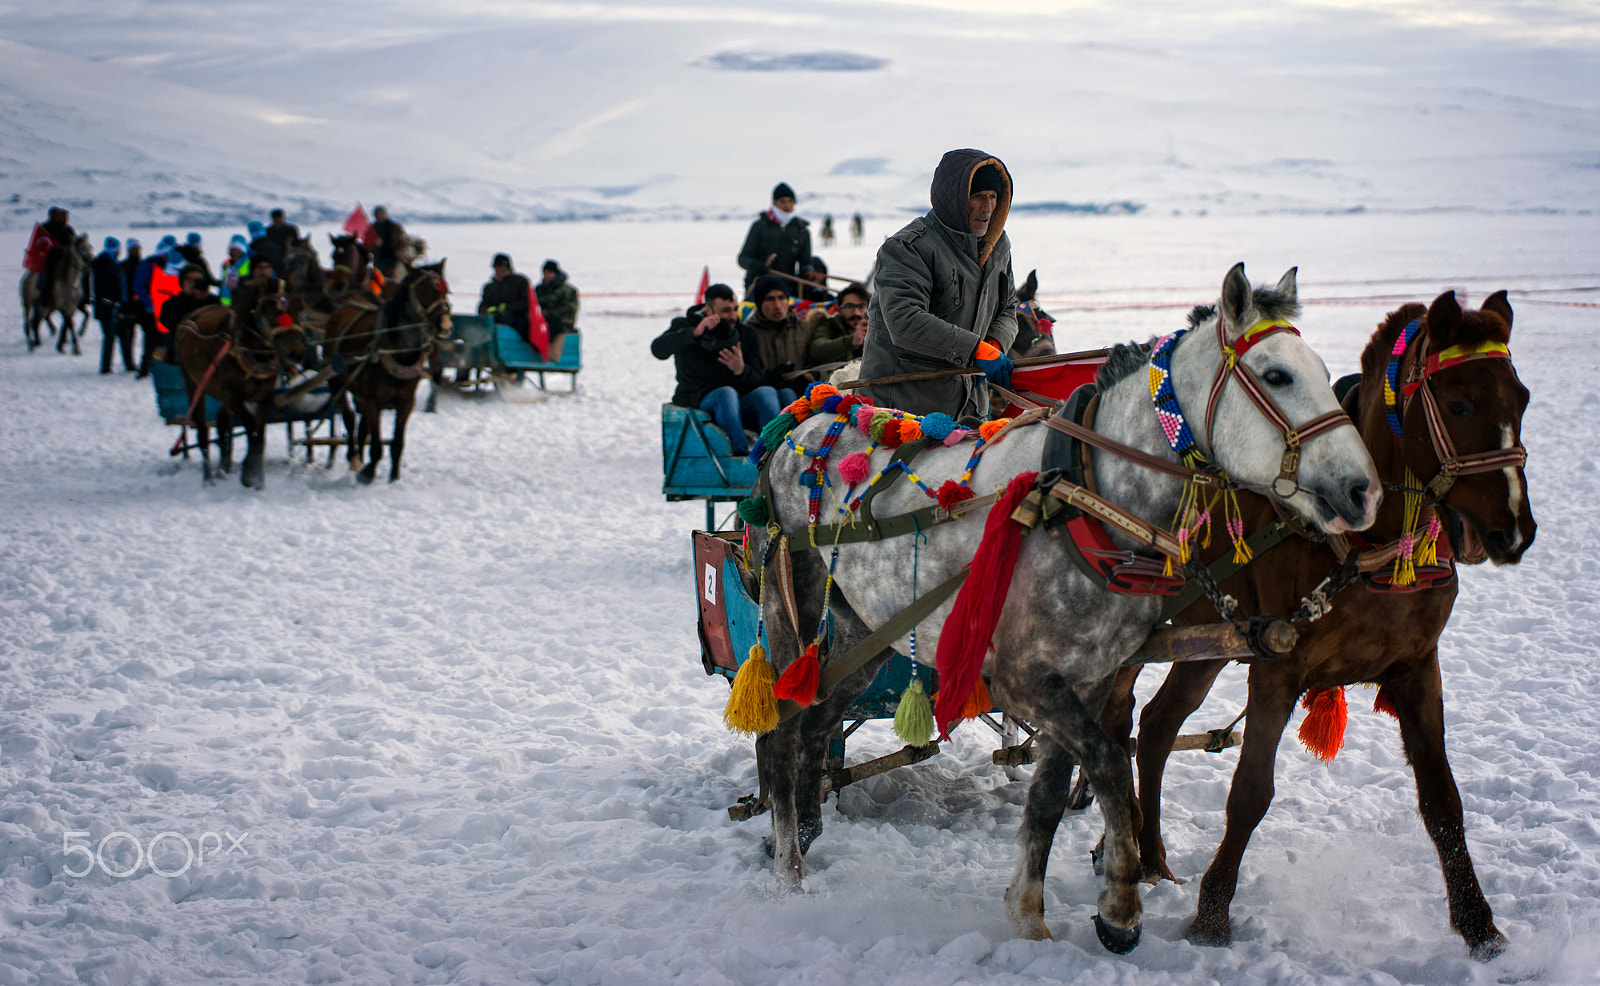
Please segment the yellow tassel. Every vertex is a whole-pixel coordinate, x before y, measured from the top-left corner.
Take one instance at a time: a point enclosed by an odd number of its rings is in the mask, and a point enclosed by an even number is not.
[[[734,681],[723,716],[726,727],[732,731],[758,735],[769,732],[778,725],[779,719],[776,700],[772,692],[777,675],[767,656],[766,649],[759,643],[751,648],[748,658],[740,667]]]
[[[1234,546],[1235,550],[1232,559],[1233,563],[1238,564],[1242,564],[1250,562],[1253,558],[1253,554],[1245,541],[1241,539],[1235,541]]]

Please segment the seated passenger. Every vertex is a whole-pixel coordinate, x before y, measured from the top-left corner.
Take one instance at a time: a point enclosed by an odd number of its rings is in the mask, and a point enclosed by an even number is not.
[[[765,382],[776,390],[780,406],[793,402],[812,377],[796,370],[806,365],[810,330],[791,309],[791,300],[783,280],[776,275],[766,274],[756,279],[751,293],[756,308],[746,323],[754,329],[760,362],[766,373]]]
[[[501,252],[492,259],[492,280],[484,285],[477,313],[491,315],[496,323],[509,326],[525,339],[529,337],[530,323],[530,286],[527,278],[514,272],[511,257]]]
[[[747,456],[750,447],[744,428],[758,431],[779,414],[781,406],[774,388],[763,383],[764,376],[755,331],[750,325],[737,322],[738,301],[730,286],[718,283],[707,287],[704,304],[689,308],[685,315],[674,319],[666,331],[651,342],[651,353],[658,359],[674,358],[677,384],[671,403],[706,411],[727,434],[733,456]]]
[[[534,289],[548,327],[549,343],[548,361],[554,363],[559,363],[562,357],[566,336],[577,331],[576,320],[579,308],[579,295],[577,289],[570,284],[567,274],[554,259],[547,259],[542,267],[542,280]]]
[[[850,362],[861,357],[868,326],[867,309],[870,302],[870,293],[861,283],[853,282],[841,291],[835,313],[830,315],[826,309],[818,307],[808,314],[807,323],[811,329],[806,364],[809,367]]]
[[[835,293],[827,287],[828,267],[821,257],[813,255],[810,259],[810,266],[802,271],[801,276],[810,283],[800,288],[801,300],[817,304],[825,304],[834,300]]]

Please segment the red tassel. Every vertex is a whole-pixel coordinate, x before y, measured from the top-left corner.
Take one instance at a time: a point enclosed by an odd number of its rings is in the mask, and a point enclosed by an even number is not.
[[[1392,717],[1398,721],[1399,717],[1397,708],[1394,704],[1392,699],[1385,686],[1380,686],[1374,701],[1374,711],[1384,713]]]
[[[1299,738],[1309,751],[1325,762],[1331,762],[1342,747],[1348,714],[1343,687],[1310,689],[1302,698],[1301,705],[1309,712],[1298,732]]]
[[[1009,590],[1024,528],[1010,517],[1032,488],[1038,474],[1029,471],[1013,478],[986,518],[983,539],[971,562],[969,574],[958,594],[954,607],[940,634],[936,665],[941,685],[934,712],[941,737],[948,739],[950,727],[958,722],[981,677],[981,668]]]
[[[939,506],[944,509],[949,510],[955,503],[973,498],[976,494],[968,487],[958,483],[952,479],[947,479],[936,492],[936,499]]]
[[[820,682],[820,664],[817,645],[813,642],[801,656],[790,664],[774,684],[773,693],[776,698],[791,700],[806,708],[814,701]]]

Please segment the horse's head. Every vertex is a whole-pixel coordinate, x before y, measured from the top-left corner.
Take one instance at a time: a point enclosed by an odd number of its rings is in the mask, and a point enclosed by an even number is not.
[[[445,259],[436,263],[413,268],[406,282],[413,296],[414,307],[422,314],[436,340],[448,338],[451,327],[450,314],[450,290],[444,276]]]
[[[310,334],[300,320],[304,305],[298,298],[288,294],[287,282],[282,279],[273,279],[262,292],[247,320],[255,328],[260,343],[270,350],[274,362],[281,368],[290,365],[304,365],[310,346]]]
[[[309,235],[291,240],[285,249],[284,274],[294,294],[299,295],[318,292],[324,289],[325,275]]]
[[[1457,559],[1474,564],[1488,559],[1498,565],[1516,563],[1533,541],[1537,527],[1528,501],[1519,425],[1530,398],[1511,362],[1508,346],[1514,315],[1503,290],[1487,298],[1478,311],[1462,311],[1452,291],[1446,291],[1422,314],[1419,305],[1406,306],[1391,315],[1377,338],[1389,340],[1388,353],[1363,355],[1391,383],[1381,398],[1408,474],[1404,485],[1421,484],[1423,499],[1443,507],[1444,525]]]
[[[1204,433],[1195,437],[1203,455],[1243,486],[1263,492],[1300,517],[1328,533],[1365,529],[1373,523],[1382,494],[1381,482],[1361,436],[1341,410],[1331,390],[1327,368],[1289,322],[1300,314],[1295,269],[1288,270],[1273,288],[1252,288],[1240,263],[1227,272],[1217,308],[1197,308],[1190,318],[1194,330],[1171,357],[1172,383],[1179,405],[1192,411],[1204,408]],[[1163,428],[1172,427],[1164,415]]]

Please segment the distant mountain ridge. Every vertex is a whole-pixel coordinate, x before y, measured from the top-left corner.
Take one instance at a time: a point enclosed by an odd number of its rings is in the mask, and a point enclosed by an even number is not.
[[[302,222],[338,219],[358,200],[413,220],[510,221],[754,214],[780,179],[797,188],[805,212],[896,214],[925,209],[927,180],[944,149],[977,145],[1003,157],[1014,174],[1018,209],[1124,214],[1145,210],[1286,213],[1380,210],[1588,211],[1600,192],[1600,111],[1474,91],[1341,86],[1217,69],[1145,48],[1038,40],[990,44],[949,30],[840,32],[803,23],[785,27],[778,45],[758,28],[743,38],[689,18],[650,20],[649,9],[630,19],[398,26],[342,44],[265,44],[248,33],[195,47],[157,32],[128,31],[117,59],[94,60],[0,39],[0,226],[26,226],[57,201],[96,223],[234,225],[280,205]]]

